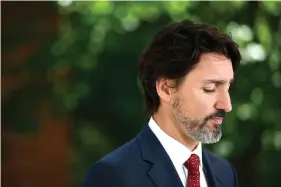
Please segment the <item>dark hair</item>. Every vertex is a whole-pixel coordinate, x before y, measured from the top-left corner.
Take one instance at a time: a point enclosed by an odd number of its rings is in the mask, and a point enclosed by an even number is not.
[[[171,24],[165,27],[154,37],[151,43],[141,56],[139,70],[139,79],[144,92],[146,105],[146,112],[151,115],[153,113],[157,111],[160,104],[160,100],[156,90],[156,80],[161,77],[174,80],[174,87],[178,87],[187,73],[188,74],[198,62],[199,58],[203,53],[212,52],[224,55],[232,61],[233,70],[235,71],[238,67],[240,63],[241,57],[237,44],[232,40],[230,36],[218,30],[217,28],[204,24],[195,23],[189,20],[184,20],[180,22]]]

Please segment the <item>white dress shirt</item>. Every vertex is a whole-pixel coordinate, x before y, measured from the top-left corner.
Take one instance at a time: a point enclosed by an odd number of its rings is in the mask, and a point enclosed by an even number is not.
[[[184,164],[189,158],[193,153],[198,155],[200,159],[200,164],[199,168],[200,176],[200,187],[207,187],[207,182],[203,171],[202,152],[202,147],[201,143],[199,143],[196,149],[192,152],[186,147],[182,144],[165,133],[156,123],[152,117],[151,117],[149,121],[149,126],[152,131],[156,136],[166,151],[170,158],[181,180],[184,187],[187,187],[187,173],[188,175],[187,169],[184,165]]]

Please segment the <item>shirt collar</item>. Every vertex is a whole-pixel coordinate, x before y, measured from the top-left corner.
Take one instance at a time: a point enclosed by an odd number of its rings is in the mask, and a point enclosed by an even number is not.
[[[188,148],[164,132],[156,123],[153,118],[152,116],[149,121],[149,126],[153,132],[159,140],[171,159],[173,163],[180,165],[184,164],[191,155],[191,154],[195,154],[199,156],[200,162],[200,167],[204,168],[203,167],[202,156],[202,145],[199,141],[199,143],[195,150],[191,152]]]

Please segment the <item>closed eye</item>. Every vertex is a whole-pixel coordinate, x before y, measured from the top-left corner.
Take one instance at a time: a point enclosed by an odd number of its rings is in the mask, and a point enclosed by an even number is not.
[[[215,89],[209,89],[203,88],[203,91],[206,93],[211,93],[215,92]]]

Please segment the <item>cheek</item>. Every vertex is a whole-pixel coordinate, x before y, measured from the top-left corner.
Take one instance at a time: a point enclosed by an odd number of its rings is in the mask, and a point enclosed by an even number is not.
[[[186,106],[192,111],[189,111],[198,115],[196,116],[203,116],[208,115],[213,112],[214,104],[214,96],[210,95],[212,94],[208,94],[198,91],[193,91],[187,99]]]

